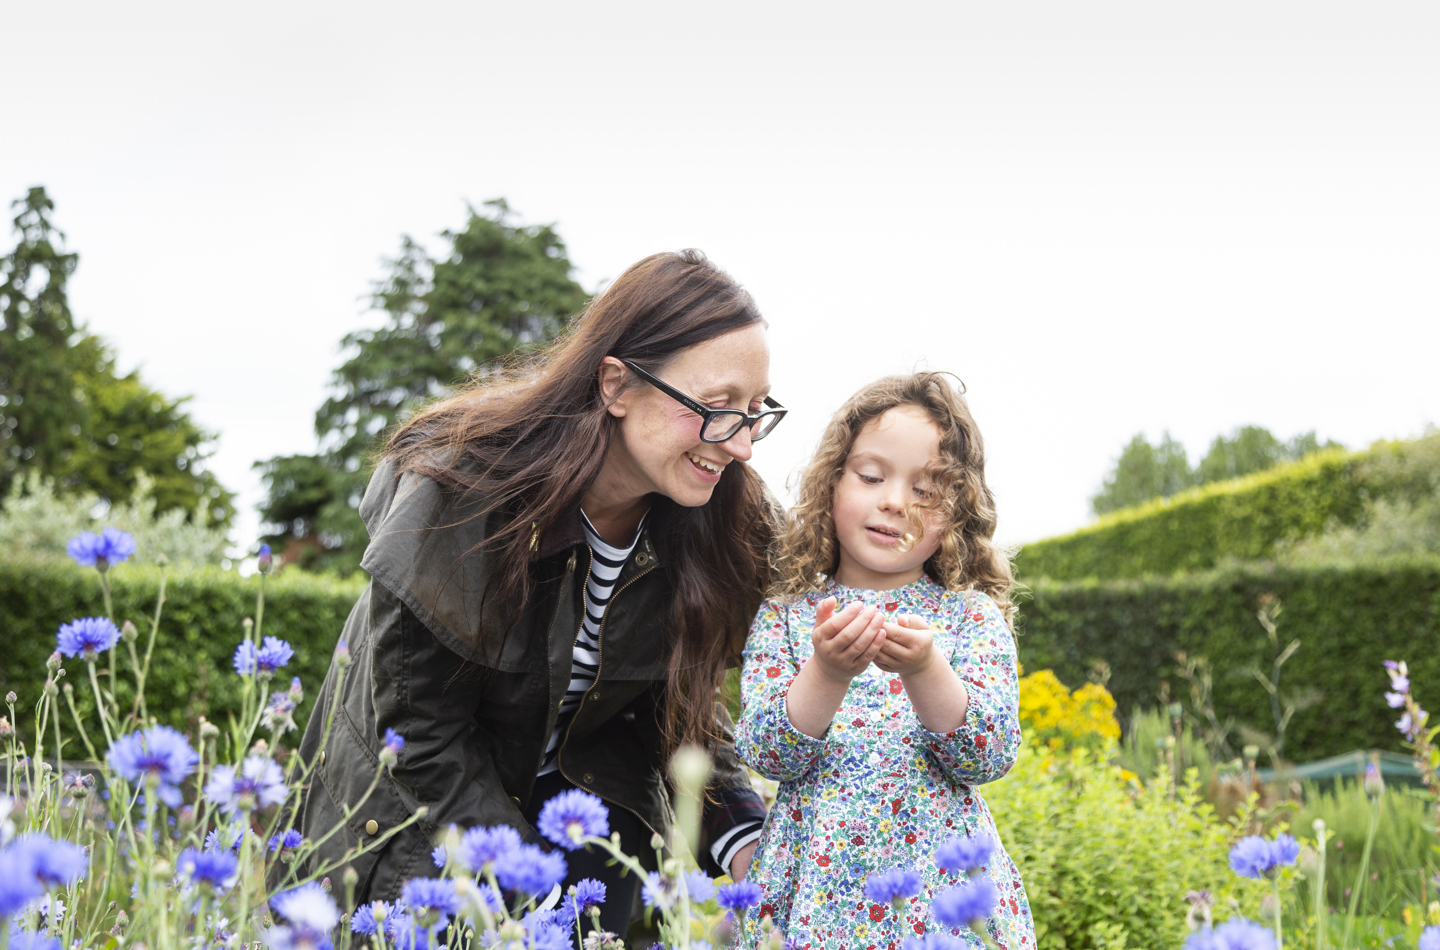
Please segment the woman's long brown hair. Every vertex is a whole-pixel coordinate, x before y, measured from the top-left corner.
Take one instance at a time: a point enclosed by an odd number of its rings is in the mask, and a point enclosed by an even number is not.
[[[948,373],[920,372],[883,378],[863,387],[835,413],[823,434],[815,454],[800,477],[797,503],[791,510],[778,544],[777,578],[771,594],[788,600],[818,589],[823,574],[833,576],[840,556],[833,515],[835,489],[859,433],[888,410],[909,405],[924,411],[939,430],[941,455],[929,472],[931,503],[912,506],[906,513],[917,536],[924,533],[924,516],[936,516],[941,523],[940,546],[923,566],[929,577],[949,590],[977,589],[992,597],[1013,629],[1014,604],[1010,596],[1015,585],[1009,560],[993,540],[997,519],[994,497],[985,480],[984,442],[962,393],[951,384]]]
[[[597,374],[605,356],[631,360],[657,375],[681,351],[729,332],[764,322],[749,293],[697,250],[656,254],[633,265],[571,321],[565,333],[537,358],[476,379],[460,392],[421,411],[396,431],[385,452],[397,459],[399,471],[417,471],[482,500],[476,518],[498,509],[513,513],[506,527],[482,542],[505,566],[486,593],[518,608],[530,594],[531,542],[577,508],[602,467],[617,420],[605,409]],[[750,618],[739,615],[765,585],[772,532],[761,481],[747,465],[728,464],[707,505],[689,509],[657,497],[654,505],[668,505],[664,535],[652,538],[676,593],[668,623],[672,641],[663,729],[671,748],[685,741],[707,746],[716,737],[715,698],[727,661],[739,653]]]

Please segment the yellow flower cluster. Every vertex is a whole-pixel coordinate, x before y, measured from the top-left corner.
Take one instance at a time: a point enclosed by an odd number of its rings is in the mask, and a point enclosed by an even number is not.
[[[1023,676],[1019,681],[1020,718],[1024,729],[1032,740],[1055,751],[1083,748],[1102,753],[1107,752],[1120,737],[1120,726],[1114,714],[1116,704],[1110,693],[1100,684],[1088,683],[1071,692],[1049,669]]]

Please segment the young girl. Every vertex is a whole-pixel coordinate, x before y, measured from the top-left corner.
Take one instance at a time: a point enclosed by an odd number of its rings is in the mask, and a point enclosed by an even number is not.
[[[944,374],[922,373],[880,380],[863,388],[833,417],[805,474],[781,544],[779,581],[754,621],[744,655],[741,716],[736,729],[736,750],[755,770],[781,782],[748,877],[763,888],[761,907],[746,916],[743,946],[760,945],[760,919],[768,913],[791,947],[898,950],[908,936],[947,932],[980,947],[978,934],[943,927],[930,914],[931,896],[955,881],[936,869],[933,852],[951,837],[995,835],[995,825],[977,786],[1001,778],[1014,762],[1020,739],[1009,563],[991,541],[996,520],[992,494],[985,483],[982,439],[965,403]],[[1001,902],[988,924],[992,939],[1007,950],[1035,950],[1033,923],[1017,868],[1001,847],[984,868],[1000,892]],[[923,872],[923,887],[899,912],[865,897],[867,876],[898,868]]]

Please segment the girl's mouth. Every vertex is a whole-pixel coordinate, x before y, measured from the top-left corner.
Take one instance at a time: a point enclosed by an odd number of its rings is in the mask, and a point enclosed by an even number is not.
[[[686,452],[685,455],[695,469],[704,476],[707,480],[718,479],[723,471],[724,467],[693,453]]]
[[[898,530],[882,526],[867,526],[866,530],[872,537],[885,543],[898,542],[902,537],[902,533]]]

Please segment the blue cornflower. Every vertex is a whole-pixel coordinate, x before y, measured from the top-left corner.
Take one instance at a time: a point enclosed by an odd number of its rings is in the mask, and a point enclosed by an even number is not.
[[[716,889],[713,881],[709,876],[698,870],[690,870],[685,872],[685,882],[688,899],[694,903],[704,903],[716,895]]]
[[[89,861],[82,848],[68,841],[53,839],[43,833],[32,833],[17,838],[0,855],[4,859],[5,877],[26,877],[36,882],[43,889],[71,884],[85,874]]]
[[[327,932],[306,925],[288,924],[266,929],[263,933],[263,945],[270,950],[333,950],[333,944]]]
[[[266,706],[261,715],[261,723],[266,729],[277,730],[280,735],[296,728],[293,713],[296,707],[296,701],[289,693],[277,692],[270,696]]]
[[[170,808],[180,807],[182,799],[178,784],[193,772],[198,757],[183,734],[168,726],[158,725],[131,733],[116,740],[106,758],[114,772],[131,782],[144,778],[158,783],[156,794]]]
[[[910,937],[904,942],[902,950],[968,950],[969,946],[964,940],[942,932],[934,932],[922,936]]]
[[[461,838],[459,858],[462,864],[469,870],[477,874],[482,872],[486,866],[496,861],[499,857],[521,847],[522,841],[518,833],[511,826],[502,825],[493,827],[478,827],[468,830]]]
[[[717,900],[721,907],[733,911],[742,911],[758,905],[763,896],[763,891],[760,886],[749,880],[742,880],[719,888]]]
[[[335,902],[320,883],[312,881],[282,893],[271,899],[270,906],[292,924],[327,933],[338,923],[340,914]]]
[[[1418,943],[1418,950],[1440,950],[1440,926],[1431,925],[1424,928],[1420,936]]]
[[[999,901],[999,893],[992,881],[987,876],[969,880],[935,895],[932,904],[932,912],[935,919],[949,928],[963,928],[990,917]]]
[[[428,950],[432,944],[438,944],[430,927],[422,925],[412,913],[400,911],[398,904],[396,913],[386,921],[385,931],[392,945],[398,950]]]
[[[237,854],[240,850],[244,834],[248,832],[237,823],[223,828],[218,827],[210,831],[206,836],[204,843],[204,850],[209,851],[227,850]]]
[[[460,899],[451,880],[422,877],[409,879],[402,887],[401,897],[411,912],[419,915],[423,918],[433,913],[447,916],[456,914],[460,908]]]
[[[112,648],[119,639],[120,631],[109,618],[96,617],[77,619],[60,626],[57,635],[57,649],[63,655],[69,657],[81,656],[88,661],[92,661],[101,653]]]
[[[518,891],[532,897],[546,896],[564,877],[566,872],[566,860],[559,853],[546,853],[532,845],[522,845],[497,857],[494,863],[494,872],[497,880],[504,889]]]
[[[538,830],[554,843],[568,850],[575,850],[581,846],[581,839],[585,837],[608,837],[610,831],[608,821],[608,810],[598,797],[579,789],[571,789],[562,792],[547,801],[541,809],[537,824]]]
[[[864,891],[867,899],[877,903],[890,903],[898,906],[907,899],[917,894],[921,886],[922,880],[920,873],[912,869],[897,868],[872,874],[866,880]]]
[[[431,851],[431,858],[436,868],[443,869],[448,862],[448,854],[444,844],[439,844]]]
[[[257,567],[260,573],[265,574],[270,573],[273,563],[272,552],[269,544],[261,544],[258,551],[257,562]]]
[[[238,860],[230,851],[199,851],[193,848],[186,848],[180,855],[176,863],[177,870],[195,881],[205,883],[216,889],[228,889],[237,880]]]
[[[1206,926],[1190,934],[1184,945],[1184,950],[1275,950],[1275,936],[1269,928],[1241,918],[1233,918],[1214,928]]]
[[[678,882],[657,872],[649,872],[642,887],[642,897],[646,906],[668,911],[677,903],[679,896]]]
[[[1299,845],[1291,835],[1281,834],[1273,841],[1268,841],[1258,836],[1248,836],[1240,840],[1232,849],[1229,856],[1229,861],[1233,871],[1243,877],[1258,878],[1272,876],[1280,866],[1292,864],[1299,855]]]
[[[993,836],[987,834],[975,837],[955,837],[944,842],[935,852],[934,859],[937,866],[943,871],[950,874],[957,874],[963,871],[972,871],[980,869],[989,861],[995,850],[997,842]]]
[[[273,836],[268,843],[268,852],[274,852],[298,848],[303,842],[303,835],[297,830],[292,828],[280,835]]]
[[[129,533],[113,527],[105,527],[99,535],[86,531],[67,542],[67,552],[80,566],[94,566],[103,574],[111,565],[121,563],[134,554],[137,548],[133,538]]]
[[[379,760],[385,767],[393,767],[398,760],[399,753],[405,745],[405,739],[392,728],[387,728],[383,740],[383,744],[379,754]]]
[[[285,666],[294,655],[293,648],[287,642],[272,636],[265,636],[259,649],[251,640],[245,640],[237,647],[233,659],[233,665],[236,672],[242,675],[258,674],[267,676],[273,675],[274,671]]]
[[[573,926],[577,918],[589,913],[603,903],[606,897],[606,886],[598,880],[587,878],[578,881],[563,898],[556,916],[556,921],[567,927]]]
[[[9,933],[8,944],[9,950],[60,950],[61,944],[58,938],[52,937],[39,932],[14,929]]]
[[[373,935],[392,911],[393,907],[390,903],[383,901],[373,901],[358,908],[351,917],[350,927],[353,932],[365,935]]]
[[[246,812],[284,802],[288,794],[282,771],[274,761],[266,756],[254,755],[245,758],[238,776],[234,767],[225,765],[215,767],[204,789],[204,796],[228,816],[239,812]]]

